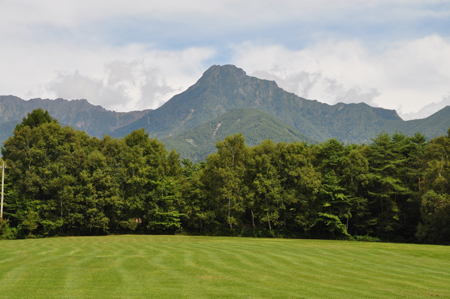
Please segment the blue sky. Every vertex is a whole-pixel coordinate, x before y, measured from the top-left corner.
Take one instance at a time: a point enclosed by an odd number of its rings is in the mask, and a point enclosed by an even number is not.
[[[405,119],[425,117],[450,104],[450,1],[390,0],[368,1],[350,0],[330,1],[291,0],[227,1],[114,1],[56,1],[0,0],[0,95],[13,94],[25,99],[38,97],[76,99],[85,98],[92,103],[117,111],[125,111],[157,107],[195,83],[205,70],[213,64],[233,64],[243,69],[250,75],[276,81],[279,86],[300,96],[330,104],[360,102],[396,110]]]

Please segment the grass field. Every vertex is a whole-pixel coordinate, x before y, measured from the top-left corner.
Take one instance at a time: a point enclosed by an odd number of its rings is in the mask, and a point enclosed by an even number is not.
[[[0,241],[0,298],[422,298],[431,297],[450,298],[450,247],[401,244],[334,241],[172,236],[126,236],[56,238]]]

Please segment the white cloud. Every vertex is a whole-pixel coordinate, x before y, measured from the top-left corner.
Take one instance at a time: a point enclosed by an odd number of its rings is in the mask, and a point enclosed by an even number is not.
[[[279,45],[256,45],[252,43],[247,43],[235,46],[235,55],[232,61],[250,74],[261,75],[268,79],[275,79],[280,86],[303,97],[314,99],[331,104],[338,102],[365,102],[369,104],[392,109],[398,109],[406,116],[410,113],[417,111],[435,99],[440,99],[450,92],[450,40],[434,35],[418,39],[387,44],[383,51],[373,51],[366,45],[357,40],[319,43],[298,51],[289,49]]]
[[[360,23],[379,23],[409,21],[426,18],[443,19],[450,17],[450,6],[447,0],[347,0],[341,1],[319,0],[314,1],[306,0],[249,0],[245,1],[231,0],[218,0],[214,1],[204,0],[187,1],[183,0],[152,1],[130,0],[103,0],[89,1],[85,0],[71,1],[45,0],[38,1],[30,0],[2,0],[0,4],[0,28],[7,28],[16,32],[26,31],[38,26],[52,26],[74,30],[106,21],[127,19],[127,18],[155,20],[185,24],[197,24],[199,30],[239,28],[243,30],[243,26],[258,27],[266,27],[270,25],[291,23],[315,23],[320,24],[337,22],[344,23],[356,21]]]
[[[315,99],[332,105],[340,102],[345,103],[358,103],[363,102],[373,106],[378,106],[374,100],[374,99],[381,94],[374,88],[368,88],[364,89],[358,86],[347,88],[335,79],[324,77],[321,72],[310,73],[302,71],[297,73],[287,74],[281,70],[281,66],[273,67],[270,71],[255,71],[250,75],[263,79],[275,81],[279,87],[307,99]]]
[[[192,48],[176,51],[161,50],[149,48],[139,45],[131,45],[123,47],[110,47],[98,45],[98,47],[70,44],[50,44],[34,45],[33,57],[28,56],[28,44],[18,49],[5,49],[4,56],[0,57],[0,63],[6,72],[0,72],[0,88],[1,94],[12,94],[25,99],[38,97],[45,98],[87,99],[91,103],[119,111],[125,111],[150,108],[155,109],[176,94],[194,84],[209,65],[205,62],[215,54],[214,50],[207,48]]]
[[[105,69],[106,73],[104,78],[100,79],[92,78],[86,75],[82,75],[77,71],[71,74],[59,74],[56,79],[47,84],[47,90],[54,93],[56,97],[68,99],[83,98],[90,99],[90,101],[113,110],[124,111],[157,107],[176,91],[158,78],[160,72],[155,68],[146,68],[141,61],[123,62],[125,61],[114,61],[106,65]]]
[[[340,1],[318,0],[249,0],[244,2],[235,0],[193,0],[144,1],[136,0],[60,1],[4,0],[0,2],[0,67],[0,94],[14,94],[23,98],[44,97],[85,98],[95,104],[122,111],[157,107],[173,95],[192,85],[211,64],[233,63],[252,74],[277,81],[280,86],[301,96],[329,103],[363,101],[370,104],[399,110],[407,118],[430,103],[438,102],[450,92],[450,42],[442,32],[450,33],[446,21],[450,16],[450,3],[446,0],[346,0]],[[425,35],[419,30],[430,20],[432,24]]]

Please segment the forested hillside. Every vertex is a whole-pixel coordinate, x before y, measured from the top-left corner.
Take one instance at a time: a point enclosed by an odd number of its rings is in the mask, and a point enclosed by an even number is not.
[[[6,176],[4,216],[0,223],[1,238],[24,238],[63,235],[96,235],[129,233],[162,234],[182,233],[191,234],[353,239],[450,244],[450,161],[448,153],[450,149],[450,128],[447,135],[427,140],[420,132],[412,136],[382,133],[376,136],[369,145],[345,144],[333,138],[319,144],[295,143],[278,143],[268,140],[249,148],[242,133],[229,136],[216,144],[216,152],[208,156],[207,161],[195,164],[187,160],[180,161],[179,156],[175,151],[168,152],[162,143],[152,138],[142,129],[134,131],[122,139],[91,137],[84,132],[61,126],[57,121],[40,109],[27,116],[5,143],[2,152],[6,165]]]
[[[248,108],[236,108],[221,115],[213,120],[201,125],[196,128],[180,134],[179,135],[161,139],[168,149],[175,149],[180,155],[181,159],[187,158],[195,162],[199,162],[206,159],[207,156],[215,151],[215,146],[218,139],[223,140],[226,136],[231,135],[237,132],[245,132],[246,142],[249,146],[254,146],[259,144],[266,139],[270,139],[276,142],[300,142],[317,143],[317,142],[305,136],[294,128],[287,125],[266,112],[260,110]]]

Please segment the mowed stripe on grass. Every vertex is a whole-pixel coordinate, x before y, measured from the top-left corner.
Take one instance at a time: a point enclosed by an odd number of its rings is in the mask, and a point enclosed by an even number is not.
[[[213,237],[123,235],[102,237],[77,237],[0,241],[0,298],[418,298],[431,297],[450,298],[450,246],[311,240],[267,239]]]

